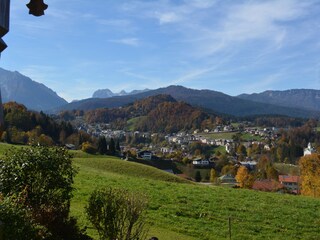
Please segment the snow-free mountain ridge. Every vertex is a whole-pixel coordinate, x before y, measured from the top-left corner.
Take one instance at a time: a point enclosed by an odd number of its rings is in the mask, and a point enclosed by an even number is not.
[[[119,96],[132,95],[145,92],[150,91],[150,89],[138,90],[134,90],[130,92],[125,92],[127,91],[123,90],[118,93],[114,93],[109,89],[99,89],[93,93],[92,98],[108,98],[116,96]]]
[[[43,84],[36,82],[25,76],[16,71],[13,72],[0,68],[0,83],[2,99],[2,103],[13,101],[24,104],[28,109],[40,111],[44,111],[58,107],[67,104],[67,101],[57,95],[58,94]]]

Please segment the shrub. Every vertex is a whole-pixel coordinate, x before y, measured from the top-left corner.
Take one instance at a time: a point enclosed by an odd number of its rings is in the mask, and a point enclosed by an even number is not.
[[[76,172],[72,165],[71,156],[65,148],[51,148],[40,146],[32,146],[18,149],[12,148],[5,155],[4,160],[0,160],[0,191],[6,199],[17,199],[16,204],[8,205],[11,208],[4,208],[15,212],[19,218],[24,214],[20,209],[25,209],[26,222],[35,223],[47,229],[54,236],[50,239],[79,239],[82,234],[78,229],[74,220],[69,218],[70,201],[72,196],[72,190],[73,178]],[[10,227],[16,231],[28,232],[28,229],[17,224]],[[37,239],[35,238],[23,238],[26,239]],[[73,234],[71,238],[70,233]]]
[[[36,223],[30,216],[30,211],[19,204],[19,198],[11,197],[4,197],[6,198],[1,198],[0,203],[0,239],[22,240],[27,239],[39,240],[42,239],[47,238],[51,235],[47,232],[46,228]]]
[[[88,142],[84,142],[83,144],[82,142],[82,146],[81,150],[84,152],[91,154],[95,154],[97,151],[97,150],[92,144]]]
[[[90,221],[97,230],[101,240],[112,240],[116,239],[127,240],[133,240],[144,239],[146,234],[145,227],[145,222],[144,211],[146,207],[146,198],[140,194],[135,195],[125,190],[109,188],[105,188],[103,189],[97,190],[92,193],[89,199],[88,205],[86,207],[86,213]]]

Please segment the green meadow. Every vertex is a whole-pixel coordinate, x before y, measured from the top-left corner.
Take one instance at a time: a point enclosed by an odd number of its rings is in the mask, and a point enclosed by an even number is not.
[[[77,217],[82,226],[89,226],[88,232],[92,237],[97,237],[96,232],[91,228],[84,215],[84,207],[91,192],[96,188],[107,186],[128,189],[138,194],[143,193],[149,197],[149,205],[147,211],[147,218],[150,228],[150,236],[157,236],[160,240],[171,239],[229,239],[229,216],[231,220],[231,239],[319,239],[320,233],[320,200],[311,198],[273,193],[258,192],[250,190],[233,189],[192,183],[152,167],[125,161],[112,157],[97,157],[91,158],[87,156],[74,158],[74,163],[79,172],[75,179],[75,189],[71,209],[72,214]]]
[[[182,240],[230,239],[229,218],[231,223],[231,239],[319,239],[320,233],[320,200],[307,197],[270,193],[258,192],[250,190],[234,189],[193,183],[152,167],[137,163],[124,161],[115,157],[84,154],[80,151],[71,151],[74,155],[74,165],[78,171],[74,185],[74,196],[71,203],[71,214],[77,218],[81,227],[87,227],[87,233],[95,239],[99,239],[97,233],[86,219],[84,209],[90,194],[94,189],[107,186],[127,189],[138,194],[143,193],[147,195],[149,204],[146,213],[146,218],[149,228],[149,237],[156,236],[161,240]],[[0,154],[11,146],[0,144]]]

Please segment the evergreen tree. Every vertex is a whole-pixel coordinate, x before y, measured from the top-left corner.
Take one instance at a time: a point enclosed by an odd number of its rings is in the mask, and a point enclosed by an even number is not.
[[[202,179],[200,172],[201,171],[196,171],[195,176],[195,180],[196,182],[200,182]]]
[[[109,144],[109,151],[111,155],[114,155],[116,151],[115,144],[115,142],[113,138],[111,138]]]
[[[104,136],[100,137],[99,136],[98,143],[98,150],[99,154],[106,154],[108,149],[107,146],[107,142]]]
[[[120,141],[118,140],[116,144],[116,151],[121,151],[120,145]]]

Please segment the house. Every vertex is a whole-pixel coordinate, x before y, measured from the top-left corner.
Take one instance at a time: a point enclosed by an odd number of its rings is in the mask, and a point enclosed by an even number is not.
[[[153,155],[151,151],[141,151],[137,153],[138,157],[142,158],[146,160],[151,160]]]
[[[159,150],[163,153],[168,153],[172,152],[172,148],[164,147],[163,147]]]
[[[316,152],[316,151],[312,146],[310,142],[309,141],[307,148],[304,148],[304,156],[309,155]]]
[[[300,190],[299,186],[300,180],[300,176],[295,176],[283,175],[279,175],[279,182],[290,192],[296,194],[300,194]]]
[[[240,163],[241,165],[246,167],[247,169],[251,171],[254,170],[255,170],[257,163],[256,161],[241,161]]]
[[[224,186],[233,187],[237,185],[237,182],[233,175],[229,174],[225,174],[227,175],[224,175],[218,178],[218,182],[222,185]]]
[[[258,180],[254,181],[252,188],[254,190],[269,192],[273,192],[280,191],[285,187],[282,184],[274,180],[262,179],[264,180]]]
[[[233,151],[234,150],[233,145],[228,142],[225,146],[227,154],[228,153],[229,153]]]
[[[196,159],[192,161],[192,164],[195,166],[202,167],[206,167],[210,165],[210,161],[205,159]]]
[[[76,148],[77,147],[73,144],[65,144],[65,147],[70,150],[75,150]]]
[[[264,150],[268,151],[272,150],[271,149],[270,145],[266,144],[265,146],[264,144]]]

